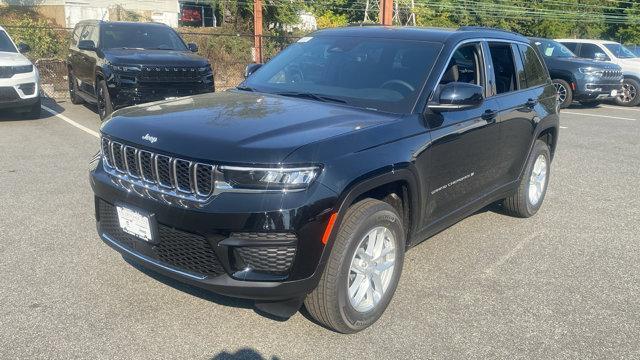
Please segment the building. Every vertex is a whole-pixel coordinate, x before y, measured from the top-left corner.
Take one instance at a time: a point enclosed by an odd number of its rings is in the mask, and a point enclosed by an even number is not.
[[[184,1],[178,0],[0,0],[1,5],[27,6],[34,7],[42,15],[52,19],[61,27],[73,28],[78,21],[89,19],[99,19],[117,21],[152,21],[164,23],[175,28],[180,25],[204,27],[216,26],[216,19],[211,5],[199,0]]]

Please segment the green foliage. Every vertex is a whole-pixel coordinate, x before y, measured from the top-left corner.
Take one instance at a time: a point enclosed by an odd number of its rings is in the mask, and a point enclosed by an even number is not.
[[[58,58],[62,57],[66,54],[68,46],[68,34],[65,30],[61,31],[52,29],[46,21],[23,18],[12,23],[10,28],[6,29],[16,43],[24,43],[30,46],[31,52],[27,54],[30,58],[38,59],[41,58]]]
[[[318,28],[330,28],[335,27],[346,26],[349,22],[348,16],[345,14],[336,14],[332,11],[328,11],[324,13],[324,14],[317,18],[317,24]]]

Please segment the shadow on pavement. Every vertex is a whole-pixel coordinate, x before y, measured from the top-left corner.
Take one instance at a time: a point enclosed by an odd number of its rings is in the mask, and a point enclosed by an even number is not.
[[[234,353],[231,353],[224,351],[214,356],[209,360],[268,360],[256,351],[252,349],[248,348],[243,348],[245,349],[241,349]],[[272,356],[269,360],[276,360],[281,359],[276,356]]]

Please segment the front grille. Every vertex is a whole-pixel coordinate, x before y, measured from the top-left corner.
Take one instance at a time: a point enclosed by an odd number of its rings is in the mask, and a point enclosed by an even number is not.
[[[603,78],[608,79],[621,79],[623,76],[622,71],[617,69],[611,68],[605,68],[603,74]]]
[[[33,71],[33,65],[23,65],[19,66],[0,66],[0,78],[10,78],[14,76],[15,74],[24,73],[29,73]]]
[[[158,236],[157,243],[153,244],[146,242],[126,233],[120,228],[116,208],[103,200],[99,200],[98,209],[100,231],[106,234],[120,245],[132,251],[137,251],[136,248],[141,247],[145,249],[144,255],[167,264],[176,269],[211,277],[223,274],[225,271],[212,247],[203,236],[175,229],[162,224],[158,224]]]
[[[284,274],[288,272],[292,265],[296,250],[296,246],[271,246],[257,247],[239,247],[235,249],[242,262],[241,266],[252,269],[252,270],[274,274]]]
[[[186,197],[191,200],[204,201],[213,194],[213,175],[216,168],[212,165],[199,163],[142,150],[132,146],[126,146],[103,136],[101,146],[105,167],[109,173],[134,183],[154,190],[174,192],[181,197]]]
[[[13,87],[0,87],[0,101],[11,101],[19,99],[19,97],[17,93]]]
[[[200,81],[202,77],[211,72],[210,66],[196,67],[186,67],[164,66],[144,66],[139,77],[141,82],[187,82]]]

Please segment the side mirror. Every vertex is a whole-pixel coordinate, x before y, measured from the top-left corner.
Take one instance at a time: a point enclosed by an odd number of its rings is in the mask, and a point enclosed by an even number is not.
[[[245,78],[249,77],[252,74],[258,70],[263,64],[257,63],[251,63],[253,64],[248,64],[245,69]]]
[[[190,51],[196,53],[194,52],[198,52],[198,48],[197,44],[193,43],[189,43],[187,46]]]
[[[601,61],[607,61],[609,60],[606,54],[605,54],[601,52],[597,52],[596,54],[595,52],[594,60]]]
[[[484,102],[484,91],[483,87],[473,84],[458,82],[453,82],[445,85],[441,86],[438,96],[438,102],[428,106],[432,111],[437,112],[454,111],[468,109],[478,107]]]
[[[94,51],[96,50],[96,46],[93,40],[80,40],[78,44],[78,48],[81,50],[90,51]]]
[[[21,53],[26,53],[30,51],[31,50],[30,46],[24,43],[19,43],[18,46],[18,51]]]

